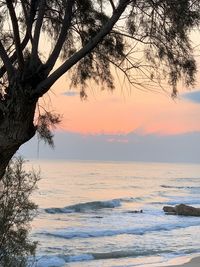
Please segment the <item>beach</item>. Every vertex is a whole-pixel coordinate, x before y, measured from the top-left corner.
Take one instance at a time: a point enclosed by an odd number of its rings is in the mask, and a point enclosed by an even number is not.
[[[200,257],[198,257],[193,259],[190,261],[190,262],[183,265],[181,266],[188,267],[199,267],[200,265]]]
[[[188,262],[184,264],[180,265],[174,265],[171,267],[200,267],[200,256],[198,257],[196,257],[192,259]]]
[[[188,267],[199,267],[200,265],[200,257],[198,257],[191,260],[191,261],[181,266]]]

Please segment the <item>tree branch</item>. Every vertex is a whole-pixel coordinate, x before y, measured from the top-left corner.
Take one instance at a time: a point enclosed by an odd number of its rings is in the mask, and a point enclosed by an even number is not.
[[[29,40],[29,35],[27,32],[26,34],[23,41],[22,40],[21,46],[21,50],[23,51],[27,44]],[[16,50],[9,58],[10,62],[13,63],[17,60],[17,55]],[[2,66],[0,69],[0,78],[5,74],[7,70],[6,70],[5,66]]]
[[[114,12],[116,8],[115,7],[113,0],[109,0],[110,3],[112,7],[112,8]]]
[[[121,0],[118,6],[113,13],[113,14],[109,20],[102,28],[93,39],[89,39],[91,40],[82,48],[67,60],[56,70],[44,81],[40,83],[37,87],[35,91],[32,92],[32,96],[38,97],[39,96],[40,97],[49,90],[49,89],[55,82],[57,80],[73,66],[81,59],[93,50],[103,39],[111,30],[122,14],[127,6],[130,2],[130,0]]]
[[[30,21],[30,29],[32,29],[32,27],[34,20],[35,16],[38,3],[37,1],[37,4],[35,0],[31,0],[30,9],[29,19]],[[28,43],[30,39],[29,33],[27,28],[27,30],[25,36],[21,44],[21,50],[23,51],[26,46]],[[14,63],[17,59],[17,57],[16,50],[10,57],[9,59],[11,63]],[[6,71],[5,65],[0,68],[0,79],[5,74],[7,70]]]
[[[68,0],[66,4],[66,6],[64,18],[62,24],[62,28],[58,39],[53,51],[45,65],[47,70],[47,75],[51,71],[54,66],[57,59],[59,55],[63,45],[65,41],[71,24],[72,16],[72,11],[75,0]]]
[[[32,43],[32,32],[31,34],[32,28],[32,24],[29,18],[29,16],[26,8],[25,1],[23,0],[21,0],[21,3],[25,18],[27,27],[27,32],[29,36],[29,38],[31,41]]]
[[[0,56],[4,64],[5,69],[7,72],[9,81],[11,81],[12,77],[13,76],[15,71],[13,66],[12,65],[12,61],[11,63],[10,59],[7,54],[5,48],[4,50],[4,45],[3,47],[1,40],[0,43]]]
[[[40,34],[42,25],[45,12],[46,0],[41,0],[38,7],[38,15],[35,27],[35,29],[32,44],[32,60],[33,60],[38,57],[38,49]]]
[[[7,5],[9,12],[12,24],[12,25],[14,36],[15,45],[16,51],[18,62],[19,68],[22,69],[24,64],[24,61],[22,52],[21,47],[21,43],[20,39],[18,23],[16,15],[12,2],[12,0],[6,0]]]

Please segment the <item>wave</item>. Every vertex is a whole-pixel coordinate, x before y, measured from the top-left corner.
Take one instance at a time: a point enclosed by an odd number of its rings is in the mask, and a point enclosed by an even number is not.
[[[132,197],[122,198],[119,200],[122,202],[143,202],[149,199],[151,199],[151,197],[149,196],[145,197],[134,197],[136,198]]]
[[[126,197],[124,198],[116,199],[104,201],[94,201],[82,203],[71,205],[64,207],[57,207],[47,208],[46,207],[45,212],[50,214],[65,213],[85,212],[102,209],[109,208],[115,208],[121,206],[122,203],[125,202],[142,202],[150,198],[148,197],[135,197],[137,198],[130,197]]]
[[[179,182],[183,182],[187,181],[191,183],[191,182],[195,182],[199,183],[199,181],[200,177],[189,177],[187,178],[175,178],[171,180],[174,181]]]
[[[43,256],[39,257],[39,256],[35,258],[37,259],[34,259],[34,263],[32,264],[31,260],[30,262],[30,266],[37,267],[45,267],[49,266],[58,267],[64,266],[66,263],[65,259],[61,256]]]
[[[155,249],[150,249],[148,250],[126,250],[106,252],[94,252],[96,253],[91,252],[83,254],[75,255],[60,255],[44,256],[36,258],[36,261],[33,267],[43,267],[50,266],[59,267],[64,266],[68,263],[77,262],[89,261],[102,260],[115,259],[131,257],[144,256],[148,256],[157,255],[159,250]],[[172,254],[172,251],[164,249],[163,249],[159,251],[160,255],[167,256],[173,257],[178,255],[180,254]],[[187,254],[196,253],[199,251],[197,250],[190,250],[192,251],[187,251]]]
[[[90,229],[83,231],[78,230],[70,231],[66,231],[60,230],[62,231],[46,232],[46,231],[38,233],[38,234],[58,238],[66,239],[83,238],[98,238],[111,236],[126,235],[142,235],[154,232],[167,231],[169,231],[174,230],[179,228],[181,229],[193,226],[195,226],[199,225],[199,220],[196,220],[192,222],[187,222],[187,220],[184,224],[183,222],[159,225],[157,225],[150,227],[144,227],[125,229],[117,229],[113,230],[109,229],[101,230],[90,230]]]
[[[68,256],[65,257],[66,262],[84,261],[93,260],[98,260],[113,259],[130,257],[145,256],[153,255],[158,253],[158,252],[157,248],[156,250],[150,249],[152,250],[142,250],[144,251],[138,250],[123,250],[107,252],[100,252],[84,254],[80,255]],[[161,253],[169,253],[172,251],[168,250],[162,250]]]
[[[149,203],[152,204],[156,205],[154,204],[165,205],[171,205],[173,206],[181,204],[190,205],[198,206],[200,205],[200,201],[199,197],[198,199],[193,199],[183,198],[181,197],[179,198],[175,199],[177,198],[164,202],[153,202]]]
[[[97,201],[81,203],[76,204],[68,206],[61,208],[46,208],[45,210],[46,212],[51,214],[62,213],[66,213],[83,212],[95,210],[107,208],[115,208],[121,206],[121,200],[119,199],[112,199],[114,200],[102,201]]]
[[[190,189],[200,189],[200,187],[198,186],[175,186],[165,185],[161,185],[162,188],[166,188],[177,189],[187,189],[185,190]]]
[[[44,256],[36,258],[36,261],[33,267],[42,267],[51,266],[58,267],[65,266],[66,263],[75,262],[79,262],[96,260],[100,260],[113,259],[130,257],[145,256],[156,254],[159,251],[155,250],[148,250],[144,251],[138,250],[140,251],[132,250],[125,251],[120,251],[102,252],[96,253],[92,253],[94,252],[84,254],[74,255],[66,255]],[[168,253],[171,251],[164,250],[166,251],[162,251],[162,253]]]

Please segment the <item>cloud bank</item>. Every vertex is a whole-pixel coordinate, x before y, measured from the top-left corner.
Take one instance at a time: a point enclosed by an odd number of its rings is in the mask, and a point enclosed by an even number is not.
[[[200,163],[200,132],[195,132],[183,134],[161,136],[153,134],[144,135],[132,132],[126,135],[110,135],[106,134],[90,135],[82,135],[77,133],[63,132],[57,132],[55,136],[55,149],[54,151],[40,141],[39,146],[36,138],[24,145],[20,151],[26,158],[53,159],[80,160],[126,161],[164,162],[189,162]]]
[[[194,91],[186,93],[182,95],[183,98],[190,101],[194,103],[200,103],[200,90],[196,91]]]

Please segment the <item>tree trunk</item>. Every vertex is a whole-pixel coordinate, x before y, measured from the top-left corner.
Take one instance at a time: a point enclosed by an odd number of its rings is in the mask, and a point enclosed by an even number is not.
[[[0,180],[1,180],[5,172],[7,166],[10,160],[22,144],[23,144],[32,138],[35,134],[36,128],[33,123],[37,100],[30,102],[26,96],[18,96],[2,101],[4,105],[4,110],[1,115],[0,122]]]

